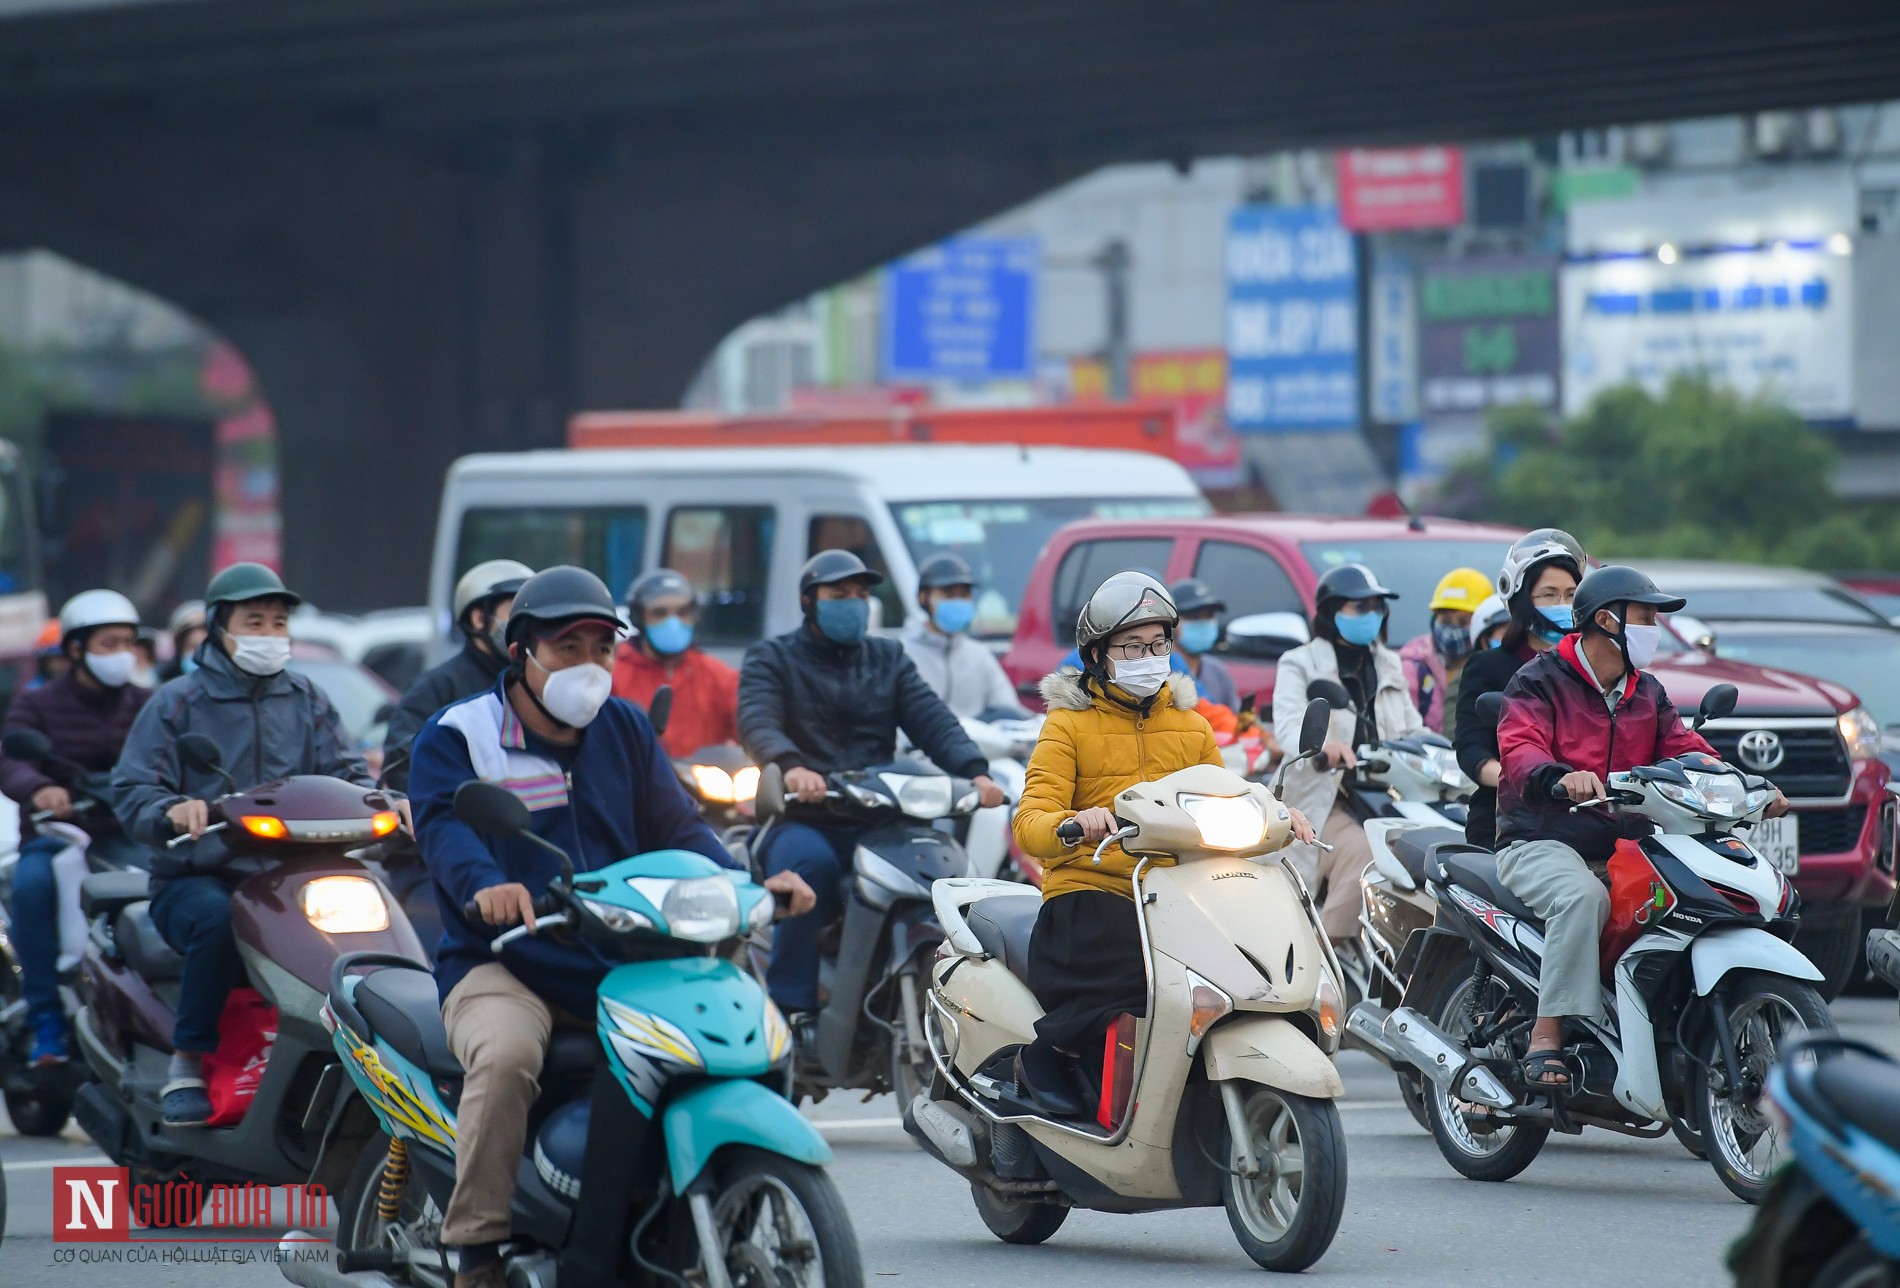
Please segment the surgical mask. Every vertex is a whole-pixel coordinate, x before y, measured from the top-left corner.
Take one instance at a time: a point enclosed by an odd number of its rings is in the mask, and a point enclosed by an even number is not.
[[[1177,635],[1179,645],[1186,652],[1196,655],[1202,655],[1212,650],[1218,641],[1220,627],[1218,621],[1211,619],[1186,621],[1180,624]]]
[[[671,614],[656,623],[650,623],[643,627],[642,634],[652,649],[662,655],[675,655],[683,652],[691,645],[695,628],[676,614]]]
[[[1353,615],[1338,613],[1335,618],[1336,628],[1341,638],[1347,643],[1362,647],[1369,646],[1378,639],[1383,628],[1385,613],[1377,613]]]
[[[1434,648],[1442,659],[1449,663],[1461,660],[1471,651],[1471,645],[1468,628],[1442,622],[1433,624],[1432,631]]]
[[[539,700],[550,715],[570,727],[583,728],[593,721],[611,694],[612,673],[604,667],[591,663],[585,663],[552,671],[531,654],[528,659],[548,676]]]
[[[1568,603],[1557,605],[1537,605],[1537,611],[1549,622],[1567,632],[1575,628],[1573,609]]]
[[[1115,684],[1133,696],[1144,699],[1157,693],[1168,678],[1171,670],[1171,660],[1166,656],[1140,658],[1114,661],[1113,680]]]
[[[275,675],[283,671],[289,662],[291,654],[291,642],[287,637],[270,635],[231,635],[231,660],[239,669],[254,676],[263,677]]]
[[[947,634],[957,634],[968,630],[974,618],[974,601],[970,599],[945,598],[938,601],[932,610],[932,620],[938,629]]]
[[[195,654],[185,656],[181,661],[180,666],[181,674],[190,674],[198,670],[200,665]]]
[[[106,654],[87,653],[83,655],[86,668],[99,683],[109,688],[122,687],[130,681],[138,666],[137,655],[128,650]]]
[[[818,599],[814,606],[814,620],[820,632],[833,642],[842,645],[851,645],[862,641],[868,631],[870,606],[868,599],[849,598],[845,599]]]
[[[1623,638],[1630,665],[1639,670],[1646,669],[1654,659],[1659,647],[1662,631],[1660,625],[1641,625],[1625,623]]]

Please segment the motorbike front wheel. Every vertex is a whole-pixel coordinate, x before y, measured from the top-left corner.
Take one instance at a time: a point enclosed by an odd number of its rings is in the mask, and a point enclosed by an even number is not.
[[[892,1091],[901,1112],[907,1115],[911,1104],[917,1095],[928,1090],[936,1071],[924,1033],[924,993],[928,985],[915,970],[905,970],[894,985],[898,1002],[890,1045],[890,1067],[888,1075]]]
[[[730,1281],[737,1288],[862,1288],[860,1251],[845,1205],[830,1179],[821,1169],[755,1148],[735,1147],[722,1154],[715,1173],[719,1189],[713,1200],[713,1217]]]
[[[1727,1079],[1724,1057],[1711,1043],[1695,1070],[1693,1095],[1707,1158],[1726,1187],[1744,1202],[1758,1203],[1774,1171],[1788,1159],[1779,1129],[1762,1104],[1763,1086],[1781,1051],[1810,1034],[1833,1034],[1837,1027],[1819,992],[1807,983],[1759,972],[1740,972],[1728,978],[1726,990],[1729,1030],[1733,1035],[1743,1087],[1724,1095],[1711,1071],[1718,1071],[1723,1084]]]
[[[1810,1282],[1812,1288],[1893,1288],[1900,1283],[1900,1267],[1873,1247],[1864,1235],[1841,1249],[1818,1271]]]
[[[1315,1264],[1328,1249],[1341,1221],[1347,1187],[1346,1143],[1338,1110],[1332,1101],[1307,1097],[1252,1083],[1243,1092],[1242,1112],[1258,1172],[1253,1177],[1239,1175],[1237,1161],[1231,1161],[1223,1186],[1224,1205],[1233,1231],[1244,1252],[1262,1268],[1282,1272],[1300,1272]]]

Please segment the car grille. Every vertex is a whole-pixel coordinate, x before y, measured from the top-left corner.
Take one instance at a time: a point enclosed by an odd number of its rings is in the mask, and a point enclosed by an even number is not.
[[[1780,764],[1765,775],[1790,798],[1844,798],[1850,791],[1853,770],[1837,730],[1828,726],[1805,728],[1775,728],[1785,756]],[[1706,728],[1704,733],[1722,759],[1751,772],[1755,771],[1739,759],[1738,742],[1751,729],[1744,717],[1721,728]]]
[[[1853,849],[1858,841],[1864,825],[1867,811],[1865,805],[1843,809],[1800,810],[1796,812],[1800,852],[1804,855],[1842,853]]]

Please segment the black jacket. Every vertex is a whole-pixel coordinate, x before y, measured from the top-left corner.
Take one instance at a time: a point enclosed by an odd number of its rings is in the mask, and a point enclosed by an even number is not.
[[[803,767],[825,774],[888,763],[894,756],[898,727],[938,766],[956,777],[987,775],[989,765],[947,706],[926,684],[898,640],[872,636],[857,644],[841,647],[803,625],[792,632],[757,644],[746,653],[739,681],[738,726],[744,748],[759,764],[776,763],[785,769]]]
[[[1532,654],[1499,648],[1479,650],[1469,658],[1460,677],[1454,743],[1459,764],[1467,776],[1477,783],[1480,769],[1486,762],[1500,758],[1495,726],[1478,715],[1477,702],[1487,692],[1501,692]],[[1496,788],[1480,786],[1469,802],[1466,829],[1467,842],[1489,848],[1496,848]]]
[[[424,724],[442,708],[492,688],[507,662],[468,640],[457,654],[420,676],[408,690],[387,725],[381,781],[385,786],[398,791],[407,791],[410,768],[411,745]]]

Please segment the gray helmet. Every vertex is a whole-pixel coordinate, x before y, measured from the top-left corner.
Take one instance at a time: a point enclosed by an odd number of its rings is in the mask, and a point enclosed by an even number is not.
[[[1221,613],[1227,610],[1227,604],[1200,578],[1188,578],[1177,582],[1172,586],[1170,592],[1179,612],[1184,614],[1211,609]]]
[[[658,568],[641,575],[630,584],[626,592],[625,602],[637,617],[642,606],[649,601],[664,597],[680,597],[691,603],[697,600],[695,589],[685,576],[670,568]]]
[[[1366,565],[1358,563],[1345,563],[1331,569],[1319,579],[1315,592],[1316,612],[1321,616],[1341,601],[1374,599],[1393,600],[1399,598],[1398,594],[1383,585]]]
[[[1508,603],[1526,585],[1535,569],[1548,562],[1561,561],[1580,579],[1583,575],[1588,562],[1579,542],[1568,533],[1556,528],[1540,528],[1526,534],[1513,543],[1507,552],[1496,582],[1498,595]]]
[[[276,572],[264,565],[252,562],[240,562],[223,569],[213,576],[207,588],[204,602],[211,607],[269,597],[285,599],[293,608],[303,603],[302,598],[289,590]]]
[[[190,629],[201,628],[206,625],[206,604],[201,600],[182,601],[173,611],[168,621],[167,630],[175,636],[179,635]]]
[[[1159,622],[1172,632],[1178,622],[1178,611],[1167,589],[1159,580],[1144,573],[1125,571],[1111,576],[1092,594],[1079,615],[1076,632],[1077,648],[1085,649],[1118,631],[1136,626]]]
[[[966,560],[954,552],[943,551],[929,557],[918,569],[918,590],[939,589],[956,586],[975,587],[977,580],[975,574]]]
[[[886,580],[883,575],[869,568],[857,554],[840,549],[829,549],[817,553],[808,560],[801,571],[799,582],[799,592],[802,600],[818,585],[830,585],[853,580],[862,580],[872,587]]]
[[[495,559],[482,562],[469,569],[456,583],[452,598],[453,619],[459,624],[463,623],[469,610],[485,601],[515,594],[526,581],[534,575],[534,570],[515,560]]]
[[[559,565],[534,574],[517,590],[505,633],[507,643],[513,645],[524,637],[532,624],[594,620],[611,625],[617,633],[623,628],[614,599],[603,582],[589,570],[571,565]]]
[[[1573,618],[1579,630],[1602,633],[1593,620],[1599,611],[1621,604],[1635,603],[1653,606],[1663,613],[1679,612],[1687,605],[1684,598],[1661,591],[1649,576],[1629,566],[1607,565],[1591,571],[1579,584],[1572,606]]]

